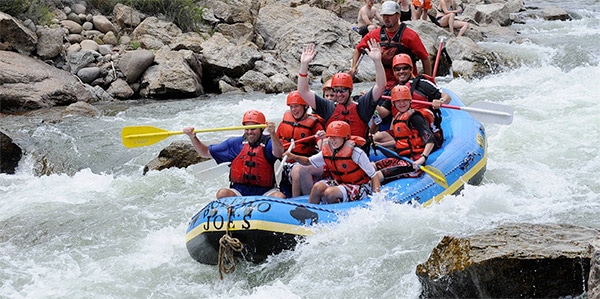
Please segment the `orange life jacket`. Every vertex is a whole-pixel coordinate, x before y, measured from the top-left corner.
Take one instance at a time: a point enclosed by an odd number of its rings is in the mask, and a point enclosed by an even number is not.
[[[279,138],[285,143],[290,142],[292,139],[297,140],[316,134],[318,128],[315,126],[319,125],[319,120],[310,113],[307,118],[300,121],[296,120],[290,111],[286,111],[284,114],[283,119],[278,128],[277,133]],[[317,153],[316,139],[313,140],[296,144],[293,149],[292,153],[303,156],[310,156]]]
[[[433,113],[428,108],[424,108],[420,109],[410,109],[402,114],[396,115],[392,122],[396,151],[400,156],[409,156],[417,160],[422,152],[423,153],[425,145],[422,138],[419,136],[419,132],[414,128],[409,128],[408,123],[413,114],[417,113],[423,116],[428,123],[429,127],[433,123],[434,117]]]
[[[367,124],[360,118],[357,107],[358,107],[357,103],[351,100],[353,99],[348,99],[349,103],[346,105],[340,104],[336,104],[335,109],[333,113],[326,123],[326,128],[332,121],[345,121],[350,125],[351,129],[351,135],[363,137],[363,138],[367,136],[368,128]]]
[[[275,183],[274,166],[266,159],[265,150],[266,145],[270,138],[267,136],[263,136],[263,138],[256,144],[252,146],[245,139],[242,150],[235,159],[231,162],[230,175],[230,180],[232,183],[236,183],[262,187],[273,187]]]
[[[325,163],[325,167],[329,170],[331,177],[339,183],[361,185],[369,182],[371,180],[358,164],[352,160],[352,155],[354,147],[357,146],[356,142],[350,139],[345,141],[345,142],[337,151],[333,149],[327,137],[323,142],[322,147],[322,152]]]

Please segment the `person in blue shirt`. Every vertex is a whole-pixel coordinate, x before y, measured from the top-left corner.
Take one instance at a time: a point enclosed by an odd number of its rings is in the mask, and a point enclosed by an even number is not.
[[[281,158],[284,151],[283,143],[277,138],[269,138],[276,135],[275,123],[267,122],[263,113],[256,110],[249,110],[243,115],[242,125],[251,125],[264,124],[270,135],[263,135],[265,129],[261,128],[251,129],[244,129],[244,136],[229,138],[219,144],[207,145],[201,142],[196,135],[193,127],[187,127],[182,130],[190,139],[196,151],[201,157],[214,159],[217,164],[231,161],[230,170],[230,187],[218,190],[216,195],[217,199],[225,197],[257,195],[285,198],[285,195],[276,188],[274,165],[277,159]]]

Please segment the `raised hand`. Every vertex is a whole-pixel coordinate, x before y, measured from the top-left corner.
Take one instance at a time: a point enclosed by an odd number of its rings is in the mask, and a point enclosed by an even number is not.
[[[375,40],[377,39],[371,39],[367,42],[369,47],[369,48],[365,50],[369,56],[373,61],[381,60],[382,55],[381,48],[380,44]]]
[[[304,44],[303,50],[300,61],[302,63],[300,64],[304,64],[308,65],[314,58],[316,54],[315,47],[315,45],[313,44],[306,44],[305,46]]]

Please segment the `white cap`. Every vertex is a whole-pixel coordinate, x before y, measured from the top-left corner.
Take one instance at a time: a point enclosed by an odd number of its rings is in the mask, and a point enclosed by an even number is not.
[[[393,15],[397,13],[400,13],[400,8],[397,2],[393,1],[384,1],[382,5],[380,15]]]

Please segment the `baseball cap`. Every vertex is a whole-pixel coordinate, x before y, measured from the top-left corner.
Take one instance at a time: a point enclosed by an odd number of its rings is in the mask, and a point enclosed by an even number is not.
[[[394,1],[384,1],[382,5],[380,15],[393,15],[400,12],[400,9],[398,3]]]

